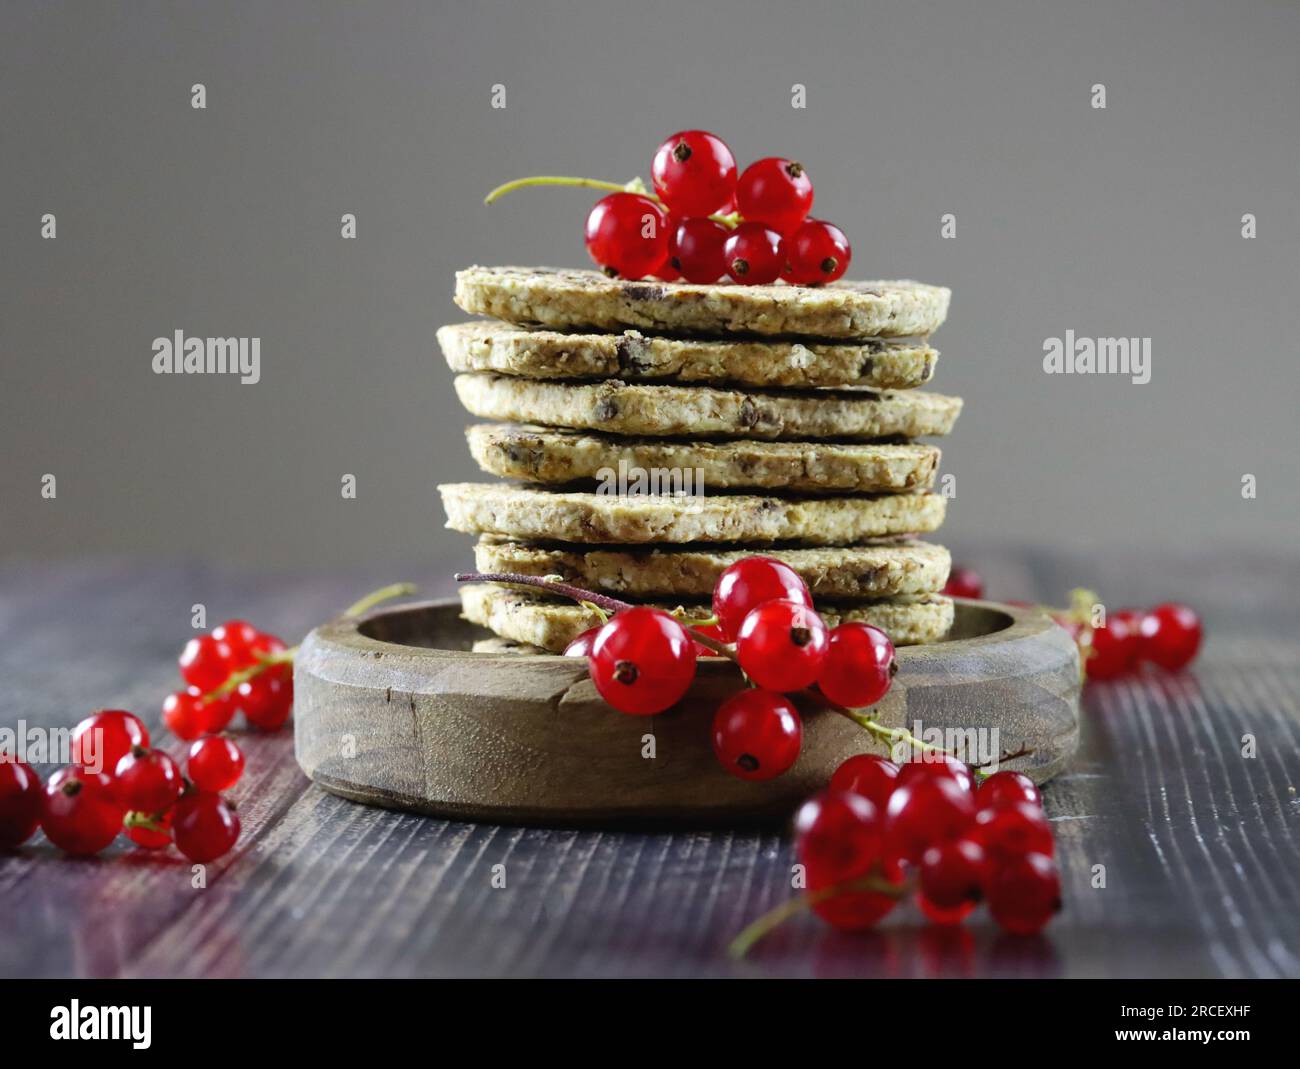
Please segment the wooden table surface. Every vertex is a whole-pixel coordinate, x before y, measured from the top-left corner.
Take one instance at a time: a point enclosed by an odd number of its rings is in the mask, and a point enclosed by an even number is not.
[[[249,766],[236,791],[244,830],[236,851],[210,867],[207,887],[195,888],[183,859],[137,854],[124,839],[96,860],[67,860],[39,835],[18,852],[0,856],[0,976],[66,976],[789,975],[802,976],[1300,976],[1300,559],[1229,551],[1204,557],[1116,548],[1087,555],[1004,549],[966,555],[987,577],[991,596],[1059,601],[1070,585],[1092,585],[1117,604],[1179,597],[1200,607],[1207,620],[1208,644],[1192,672],[1089,686],[1085,701],[1082,749],[1072,770],[1048,786],[1044,800],[1056,832],[1066,909],[1042,936],[1026,940],[999,935],[982,911],[956,933],[927,927],[910,907],[899,909],[868,937],[839,935],[805,914],[787,924],[740,964],[727,961],[725,944],[745,922],[789,896],[791,844],[779,830],[657,833],[528,829],[455,823],[362,807],[311,786],[293,761],[291,733],[241,736]],[[463,553],[405,571],[269,576],[208,568],[114,562],[3,565],[0,574],[0,726],[69,727],[96,706],[131,707],[156,728],[161,697],[175,685],[174,661],[195,603],[205,603],[211,624],[235,614],[294,639],[372,587],[411,578],[429,595],[447,592]],[[491,886],[497,865],[504,865],[506,887]],[[1255,738],[1255,757],[1242,756],[1246,735]],[[1092,886],[1098,865],[1105,869],[1105,887]]]

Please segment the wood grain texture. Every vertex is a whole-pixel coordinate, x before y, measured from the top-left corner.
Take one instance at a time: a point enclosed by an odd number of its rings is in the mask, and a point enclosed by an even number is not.
[[[0,943],[0,975],[332,976],[520,975],[1069,976],[1297,976],[1300,941],[1300,616],[1294,556],[1181,557],[1175,550],[1079,555],[993,549],[964,555],[1000,597],[1060,599],[1067,587],[1084,582],[1126,602],[1155,602],[1176,592],[1204,611],[1210,641],[1192,673],[1090,686],[1085,695],[1081,750],[1071,770],[1046,786],[1045,803],[1057,834],[1066,909],[1041,938],[1026,941],[999,935],[982,912],[955,934],[929,928],[904,907],[867,938],[839,935],[809,917],[796,918],[737,966],[722,951],[738,927],[789,895],[791,848],[780,832],[761,830],[652,832],[527,829],[459,823],[357,805],[314,788],[296,768],[289,734],[240,736],[250,767],[236,791],[245,833],[235,853],[210,867],[206,889],[192,889],[189,866],[135,855],[122,840],[97,861],[69,861],[40,838],[0,859],[0,914],[10,920]],[[260,576],[206,569],[93,562],[52,566],[10,562],[0,573],[0,722],[68,727],[93,707],[110,704],[138,709],[155,728],[161,698],[175,683],[174,659],[194,602],[206,602],[213,622],[237,613],[293,639],[364,591],[393,579],[433,577],[426,593],[450,593],[439,581],[469,557],[463,548],[409,575],[389,569],[334,576]],[[1258,741],[1255,758],[1241,756],[1246,733]],[[506,887],[491,887],[496,865],[504,865]],[[1095,865],[1105,865],[1106,887],[1093,887]]]
[[[714,711],[743,685],[737,667],[720,658],[702,659],[691,689],[672,709],[652,717],[614,716],[589,679],[587,661],[551,655],[475,654],[469,647],[487,632],[463,621],[458,598],[381,608],[362,619],[336,619],[319,626],[304,640],[295,667],[295,753],[304,772],[325,789],[359,801],[460,819],[548,825],[617,825],[654,821],[724,826],[789,817],[803,800],[824,786],[840,763],[857,753],[889,753],[889,746],[808,694],[795,697],[804,725],[801,753],[793,768],[771,782],[741,781],[717,764],[710,741]],[[1009,764],[1043,782],[1066,765],[1078,745],[1079,659],[1073,639],[1040,611],[962,602],[950,641],[899,649],[897,676],[873,714],[883,727],[952,733],[974,764],[1030,749]],[[655,746],[653,760],[646,757],[647,736]]]

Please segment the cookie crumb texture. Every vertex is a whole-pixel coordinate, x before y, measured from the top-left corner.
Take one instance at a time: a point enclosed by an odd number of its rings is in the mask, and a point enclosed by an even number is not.
[[[934,531],[942,524],[947,500],[932,492],[871,496],[794,498],[736,495],[689,497],[558,492],[497,484],[459,483],[439,486],[449,528],[467,533],[500,535],[527,541],[559,541],[580,544],[709,543],[756,543],[788,542],[827,546],[850,545],[869,539]]]
[[[681,383],[734,384],[782,388],[863,387],[879,390],[915,388],[932,379],[939,353],[923,340],[872,339],[855,343],[833,344],[787,340],[716,340],[649,336],[632,329],[616,334],[567,334],[543,329],[529,330],[507,322],[473,322],[443,326],[436,335],[447,365],[455,372],[491,372],[535,379],[620,379],[632,381],[674,380]]]
[[[806,492],[906,492],[931,487],[942,455],[937,447],[918,444],[875,444],[749,441],[691,442],[598,435],[534,426],[479,424],[466,431],[471,454],[484,471],[504,478],[560,486],[583,480],[603,480],[620,471],[676,472],[682,485],[666,488],[672,490],[767,488]],[[688,472],[693,486],[684,486]]]
[[[621,547],[604,550],[538,545],[483,536],[475,548],[477,570],[484,572],[505,572],[537,576],[559,576],[576,586],[617,596],[677,596],[709,599],[720,575],[729,565],[755,554],[749,549],[723,550],[699,546],[656,547],[652,549]],[[874,544],[828,548],[770,549],[764,553],[788,564],[805,580],[815,598],[879,598],[899,595],[938,593],[946,583],[952,560],[946,548],[915,540],[898,540]]]
[[[500,638],[560,653],[576,635],[602,622],[599,615],[586,607],[521,590],[492,584],[472,584],[461,588],[462,614],[467,621],[489,629]],[[954,609],[952,600],[944,596],[933,594],[900,597],[873,601],[846,602],[818,606],[819,612],[830,628],[846,621],[861,621],[886,631],[894,645],[912,645],[943,640],[952,626]],[[691,616],[706,616],[710,610],[705,602],[683,606]],[[677,606],[665,604],[661,608],[671,609]]]
[[[674,333],[731,334],[735,333],[825,339],[854,339],[929,335],[945,321],[951,294],[947,288],[910,281],[837,282],[820,288],[779,284],[758,286],[712,285],[609,279],[597,271],[542,268],[476,266],[457,272],[455,301],[463,310],[522,324],[564,329],[622,330],[628,328]]]
[[[949,434],[960,413],[962,399],[920,390],[881,394],[843,390],[806,393],[729,390],[702,386],[632,385],[614,379],[592,384],[544,382],[486,373],[457,375],[454,386],[465,409],[482,418],[630,435],[735,437],[764,439],[843,438],[869,440],[901,436],[909,438]]]

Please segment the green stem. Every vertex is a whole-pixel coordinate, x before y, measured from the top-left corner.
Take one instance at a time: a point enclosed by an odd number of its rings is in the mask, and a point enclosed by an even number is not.
[[[942,747],[922,741],[913,735],[905,728],[888,728],[861,711],[835,706],[836,710],[870,733],[886,742],[892,750],[893,744],[900,741],[915,749],[941,753],[948,753]]]
[[[580,177],[543,175],[520,178],[503,184],[491,191],[485,198],[484,203],[490,205],[502,197],[519,189],[536,186],[559,186],[595,189],[612,192],[621,192],[636,191],[631,189],[632,183],[617,183],[601,180]],[[659,200],[654,194],[645,193],[650,199]]]
[[[343,617],[353,617],[361,615],[383,602],[412,595],[417,592],[417,587],[410,583],[394,583],[376,590],[359,600],[343,612]]]

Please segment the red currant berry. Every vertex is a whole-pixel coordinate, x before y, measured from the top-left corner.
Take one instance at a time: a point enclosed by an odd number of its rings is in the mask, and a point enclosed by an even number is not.
[[[39,776],[27,763],[8,753],[0,753],[0,850],[19,846],[33,834],[40,822],[43,796],[43,787]]]
[[[729,641],[734,640],[746,616],[755,608],[770,600],[793,600],[812,608],[813,600],[805,582],[794,570],[784,563],[771,557],[751,556],[736,562],[725,569],[716,582],[712,602],[712,607],[722,633]]]
[[[629,193],[613,193],[596,203],[587,218],[585,235],[587,249],[593,261],[609,275],[629,279],[639,279],[651,274],[668,258],[668,234],[667,215],[659,204],[642,195]]]
[[[818,678],[825,662],[829,645],[829,632],[820,615],[799,600],[767,601],[751,611],[742,622],[736,641],[737,659],[748,677],[761,687],[780,692],[796,691],[809,686]]]
[[[190,639],[185,646],[179,658],[180,674],[186,683],[204,692],[213,690],[226,680],[231,670],[227,662],[224,649],[213,635],[203,634]]]
[[[856,794],[869,799],[881,813],[885,812],[889,798],[893,791],[899,774],[899,766],[884,758],[869,754],[859,754],[845,760],[835,771],[830,781],[830,787],[832,791]]]
[[[779,277],[783,264],[780,233],[760,223],[754,222],[744,222],[729,234],[723,245],[723,259],[727,274],[735,281],[748,285],[763,285],[773,282]]]
[[[984,593],[984,582],[980,574],[973,569],[965,567],[955,567],[951,572],[943,591],[947,596],[977,599],[983,598]]]
[[[786,159],[770,157],[753,162],[741,175],[737,185],[737,201],[741,216],[748,221],[766,224],[782,234],[790,233],[801,224],[812,207],[814,192],[810,178],[800,163]]]
[[[726,644],[727,640],[720,627],[714,623],[694,626],[691,630],[702,635],[712,638],[721,643]],[[723,656],[702,642],[695,641],[697,657],[714,657]]]
[[[974,797],[953,779],[943,776],[926,776],[897,787],[891,797],[886,812],[886,826],[890,849],[895,856],[914,862],[919,861],[928,847],[962,837],[970,830],[976,811]]]
[[[916,759],[907,761],[901,764],[897,786],[902,787],[915,779],[934,776],[952,779],[968,792],[974,792],[974,778],[969,767],[963,762],[947,754],[937,754],[932,751],[925,751]]]
[[[673,211],[683,215],[706,216],[724,211],[734,197],[737,183],[737,166],[733,155],[724,141],[710,133],[699,130],[678,132],[665,140],[656,151],[652,165],[652,180],[656,192]]]
[[[681,273],[674,264],[671,256],[661,263],[652,273],[653,277],[665,282],[678,281],[681,277]],[[670,228],[670,239],[672,232]]]
[[[802,724],[796,709],[783,695],[756,689],[747,689],[731,697],[718,708],[713,725],[713,743],[715,755],[724,768],[740,778],[753,781],[769,780],[787,771],[799,757],[802,738]]]
[[[884,834],[879,812],[871,802],[859,795],[829,791],[815,796],[803,805],[796,816],[796,854],[805,871],[806,889],[812,895],[870,877],[895,884],[901,880],[901,872],[886,859]],[[824,920],[841,930],[861,930],[871,927],[895,906],[895,897],[868,890],[849,890],[817,901],[811,908]]]
[[[216,641],[230,673],[252,666],[263,656],[285,650],[285,644],[277,636],[260,631],[242,620],[230,620],[213,629],[212,636]]]
[[[124,812],[115,797],[112,779],[106,772],[95,773],[69,765],[55,773],[45,786],[42,806],[41,825],[49,840],[69,854],[87,856],[97,853],[110,844],[121,830]]]
[[[878,628],[858,622],[847,622],[836,627],[830,633],[827,657],[817,681],[819,689],[833,703],[848,708],[860,708],[875,704],[888,692],[896,667],[895,650],[888,636]]]
[[[695,644],[678,621],[660,610],[638,607],[620,612],[601,628],[594,642],[590,657],[590,674],[598,692],[614,708],[631,715],[647,715],[663,711],[679,701],[689,688],[695,676],[696,662]]]
[[[977,806],[982,809],[1019,801],[1026,801],[1041,808],[1041,797],[1037,788],[1031,779],[1023,773],[1011,770],[1002,770],[988,777],[980,784],[976,793]]]
[[[188,753],[187,770],[189,779],[201,790],[217,793],[227,790],[238,781],[244,769],[245,759],[241,751],[233,741],[223,736],[209,736],[193,743]]]
[[[1092,628],[1085,641],[1084,667],[1088,678],[1102,680],[1115,678],[1128,672],[1134,666],[1140,640],[1123,617],[1110,616],[1105,623]]]
[[[162,716],[165,726],[180,739],[187,741],[197,738],[211,730],[220,730],[214,725],[224,717],[227,723],[234,710],[232,696],[224,696],[211,702],[205,702],[203,692],[193,686],[173,693],[163,701]]]
[[[1026,801],[1015,801],[980,810],[975,819],[975,825],[971,835],[983,848],[990,863],[998,865],[1030,852],[1053,856],[1054,844],[1050,824],[1040,807]]]
[[[782,247],[785,258],[782,275],[786,280],[796,284],[811,285],[833,282],[844,275],[851,260],[851,247],[844,233],[831,223],[821,220],[808,219],[783,239]]]
[[[1142,619],[1140,637],[1140,653],[1142,657],[1169,671],[1178,671],[1194,660],[1202,640],[1203,630],[1199,616],[1188,606],[1176,603],[1165,603],[1147,612]]]
[[[120,759],[137,746],[147,747],[149,743],[148,731],[138,717],[124,710],[101,710],[80,721],[73,730],[71,738],[71,755],[73,764],[94,772],[102,772],[111,777]]]
[[[114,781],[117,800],[123,809],[136,810],[152,813],[167,810],[180,796],[183,789],[183,780],[180,770],[173,759],[163,751],[137,747],[121,758],[115,770]]]
[[[1002,864],[993,864],[986,883],[985,892],[993,918],[1004,929],[1015,934],[1028,935],[1040,931],[1061,908],[1059,873],[1051,857],[1038,853],[1029,853]]]
[[[986,872],[986,860],[982,848],[970,839],[962,838],[935,845],[925,851],[919,869],[919,881],[923,912],[937,923],[957,923],[972,911],[981,898]]]
[[[564,651],[564,657],[589,657],[596,636],[602,628],[598,625],[582,632],[569,642]]]
[[[267,731],[273,731],[282,727],[289,717],[293,700],[293,679],[290,665],[283,664],[270,667],[240,684],[236,692],[236,703],[252,726]]]
[[[152,814],[133,811],[126,813],[122,828],[130,840],[140,846],[150,850],[163,849],[172,843],[172,810]]]
[[[726,226],[706,217],[692,217],[684,220],[676,228],[670,240],[670,261],[687,281],[694,283],[714,283],[726,273],[726,262],[724,256],[724,245],[731,232]]]
[[[213,860],[227,853],[234,846],[240,831],[240,822],[232,807],[219,795],[211,792],[200,791],[183,797],[176,805],[173,815],[173,834],[177,848],[191,861],[201,863]]]

